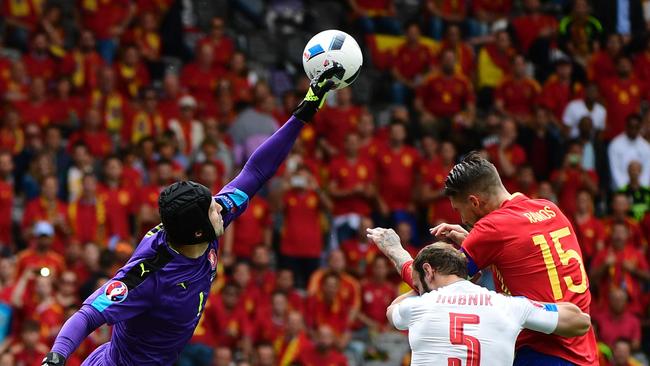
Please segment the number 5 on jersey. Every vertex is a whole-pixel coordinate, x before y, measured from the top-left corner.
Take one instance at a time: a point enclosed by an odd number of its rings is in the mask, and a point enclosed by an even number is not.
[[[568,226],[561,229],[553,231],[549,233],[562,266],[568,266],[572,258],[579,264],[581,273],[580,281],[576,283],[571,276],[564,276],[563,279],[569,291],[580,294],[585,292],[588,288],[587,277],[584,265],[579,253],[572,249],[564,250],[560,241],[562,238],[572,235]],[[555,300],[561,300],[564,296],[561,286],[558,270],[559,265],[555,263],[551,250],[545,235],[541,234],[532,237],[534,244],[540,246],[542,254]]]
[[[479,324],[480,319],[479,315],[471,314],[449,313],[450,319],[450,325],[449,332],[451,345],[463,345],[467,347],[467,361],[465,366],[480,366],[480,359],[481,353],[479,340],[475,337],[464,334],[464,326],[467,324]],[[463,366],[461,360],[458,358],[448,358],[448,366]]]

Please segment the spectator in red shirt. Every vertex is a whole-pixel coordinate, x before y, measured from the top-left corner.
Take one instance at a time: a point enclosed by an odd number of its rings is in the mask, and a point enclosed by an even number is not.
[[[90,30],[82,29],[80,32],[78,47],[69,52],[64,56],[59,67],[60,75],[69,75],[70,79],[75,90],[86,92],[92,91],[98,87],[99,80],[98,76],[100,71],[104,65],[104,61],[96,50],[96,43],[94,35]]]
[[[216,335],[216,340],[215,344],[226,345],[230,347],[239,349],[246,354],[250,353],[252,349],[252,342],[253,330],[248,316],[246,312],[239,301],[242,293],[240,289],[234,284],[227,283],[221,292],[221,296],[212,299],[217,301],[212,308],[213,318],[216,323],[210,324],[206,324],[206,327],[212,327]],[[205,311],[209,310],[206,307]]]
[[[27,72],[25,65],[21,60],[15,60],[11,65],[10,74],[8,80],[0,83],[0,93],[6,101],[13,102],[25,100],[27,99],[28,95],[30,76]]]
[[[119,37],[124,33],[131,22],[137,11],[137,6],[135,2],[130,0],[87,0],[80,3],[79,15],[84,27],[93,32],[98,41],[97,47],[99,52],[105,61],[110,64],[113,60],[117,50]]]
[[[166,129],[166,121],[158,108],[157,94],[154,88],[147,88],[140,89],[139,96],[140,104],[138,110],[129,116],[127,123],[123,126],[122,133],[123,143],[137,144],[143,138],[148,136],[157,137],[161,135]]]
[[[141,60],[139,51],[136,45],[131,44],[124,47],[121,51],[121,60],[114,64],[114,68],[117,79],[117,84],[120,91],[123,95],[133,98],[137,96],[139,91],[150,83],[150,78],[148,69]]]
[[[23,151],[25,144],[25,133],[28,129],[26,127],[25,131],[21,128],[23,124],[20,118],[20,114],[13,108],[6,108],[4,114],[0,128],[0,150],[6,151],[12,154],[17,154]],[[38,129],[38,126],[32,126],[32,128]]]
[[[540,0],[525,0],[524,3],[525,14],[514,18],[512,21],[512,26],[521,51],[527,55],[532,46],[542,40],[549,43],[556,34],[558,25],[556,18],[550,15],[546,15],[541,12]]]
[[[351,338],[350,329],[352,320],[357,316],[355,311],[355,315],[351,315],[350,308],[350,303],[346,302],[340,294],[342,289],[340,276],[333,272],[328,272],[323,276],[322,287],[322,291],[318,293],[310,295],[307,300],[307,323],[310,329],[315,330],[324,325],[332,328],[338,339],[338,344],[341,348],[345,348]]]
[[[288,176],[283,184],[285,192],[282,199],[284,221],[282,231],[282,237],[280,247],[280,253],[283,257],[282,262],[286,268],[290,268],[296,275],[298,287],[304,287],[307,280],[318,267],[319,259],[324,245],[323,232],[321,225],[321,210],[332,210],[332,201],[318,188],[318,184],[315,178],[306,166],[300,166],[294,173]]]
[[[510,191],[514,191],[515,185],[515,180],[518,168],[526,162],[526,155],[525,151],[517,142],[518,135],[516,122],[510,118],[506,118],[502,122],[498,137],[498,142],[486,147],[489,158],[498,170],[504,185]]]
[[[289,313],[285,332],[275,345],[276,349],[278,364],[281,365],[290,365],[296,363],[301,354],[305,352],[312,344],[307,335],[303,318],[303,316],[298,312],[293,311]]]
[[[475,56],[474,51],[467,43],[463,41],[460,26],[452,24],[447,27],[445,38],[441,41],[439,54],[446,50],[450,50],[454,52],[457,60],[455,69],[457,73],[459,73],[471,80],[474,74],[475,64],[474,66]]]
[[[276,274],[271,265],[271,255],[270,246],[263,246],[261,245],[254,248],[251,258],[252,280],[253,285],[260,291],[262,296],[269,296],[274,291],[276,279]]]
[[[426,0],[425,5],[427,12],[429,27],[429,35],[435,39],[440,40],[443,34],[443,30],[453,26],[457,26],[464,21],[468,11],[466,2],[453,0]]]
[[[632,355],[632,344],[629,339],[622,338],[618,338],[615,342],[612,348],[612,359],[611,366],[633,366],[642,365],[642,363],[635,359]]]
[[[393,102],[400,104],[410,103],[414,95],[416,88],[419,87],[428,76],[434,65],[434,59],[431,50],[421,40],[421,34],[420,29],[417,23],[412,23],[407,26],[406,33],[406,42],[398,48],[392,61],[392,67],[391,72],[395,81],[392,86]]]
[[[561,126],[562,116],[567,104],[572,100],[582,95],[583,89],[581,83],[572,81],[572,64],[567,58],[562,58],[556,62],[555,73],[548,78],[544,84],[542,90],[539,103],[553,112],[554,122]]]
[[[77,95],[72,95],[72,90],[73,86],[71,80],[66,76],[64,76],[59,78],[56,85],[56,92],[51,101],[51,105],[57,108],[51,108],[51,119],[56,125],[66,129],[70,129],[77,125],[81,116],[83,115],[84,105],[82,98]]]
[[[102,117],[101,112],[99,109],[92,107],[86,113],[81,129],[73,133],[69,139],[69,150],[78,142],[83,142],[89,149],[93,157],[98,158],[104,158],[110,153],[113,148],[113,146],[111,138],[107,131],[102,127]]]
[[[58,182],[55,176],[50,175],[43,178],[41,185],[41,192],[40,196],[27,202],[23,216],[22,226],[23,232],[30,239],[29,233],[35,222],[45,220],[52,224],[55,229],[54,248],[58,253],[63,253],[63,249],[64,239],[68,236],[69,227],[67,205],[62,201],[57,198]]]
[[[106,239],[118,237],[123,240],[128,240],[131,236],[130,223],[129,225],[130,218],[135,212],[137,201],[135,188],[132,181],[124,179],[124,170],[122,161],[116,156],[109,156],[104,162],[104,182],[99,188],[99,198],[105,207],[106,223]]]
[[[250,202],[246,211],[238,218],[237,222],[231,224],[233,233],[232,248],[228,248],[224,242],[224,253],[233,253],[237,259],[250,259],[256,247],[260,246],[267,247],[271,247],[272,231],[272,216],[269,205],[266,199],[260,196],[256,196]]]
[[[197,54],[202,49],[203,45],[208,45],[212,48],[213,52],[215,65],[225,69],[230,63],[231,58],[234,53],[234,44],[231,38],[224,34],[225,23],[223,18],[219,17],[214,17],[211,21],[211,25],[209,35],[199,41],[197,45]]]
[[[279,269],[276,275],[275,287],[274,291],[281,292],[285,294],[289,303],[291,311],[303,313],[305,306],[304,301],[304,297],[301,292],[297,290],[294,286],[294,273],[287,269]]]
[[[44,3],[37,0],[10,0],[4,2],[0,13],[4,19],[7,35],[7,41],[8,45],[16,47],[23,51],[26,51],[30,33],[38,28],[39,17],[43,10]]]
[[[586,190],[592,194],[598,193],[598,177],[594,171],[584,169],[582,165],[582,146],[578,143],[572,143],[569,147],[562,167],[551,174],[551,180],[555,187],[556,192],[558,192],[559,206],[566,215],[570,217],[576,214],[576,196],[579,190]]]
[[[518,123],[527,124],[532,118],[533,112],[541,91],[541,87],[534,79],[527,76],[526,71],[526,59],[521,55],[516,55],[513,60],[512,76],[508,77],[496,88],[494,96],[496,109],[500,112],[515,119]]]
[[[59,107],[52,104],[47,97],[46,90],[46,83],[43,78],[37,77],[32,80],[30,87],[30,96],[29,100],[15,103],[15,106],[21,116],[23,123],[30,124],[36,124],[42,127],[47,126],[52,120],[52,116]]]
[[[12,173],[13,173],[14,166],[11,153],[0,150],[0,247],[12,247],[14,243],[12,234],[13,228],[13,220],[12,216],[14,200],[14,182]]]
[[[367,34],[380,33],[385,33],[397,35],[401,33],[400,24],[396,17],[396,10],[393,0],[347,0],[352,12],[363,32]]]
[[[377,170],[378,198],[381,215],[388,217],[391,213],[395,213],[407,211],[414,212],[413,189],[415,185],[420,158],[419,154],[416,149],[405,144],[407,136],[406,126],[402,123],[392,123],[390,126],[390,136],[388,145],[383,148],[377,155]]]
[[[387,325],[386,310],[392,300],[397,294],[397,290],[394,284],[388,282],[388,277],[390,268],[387,259],[383,256],[377,256],[372,263],[372,270],[367,273],[362,284],[362,306],[358,319],[373,332],[378,332],[385,331]]]
[[[31,45],[30,52],[21,58],[30,77],[35,78],[42,78],[49,82],[56,74],[56,63],[50,55],[48,49],[49,48],[47,37],[45,33],[39,32],[34,35]]]
[[[39,332],[41,340],[47,344],[52,344],[64,321],[64,315],[62,306],[57,303],[54,295],[53,276],[48,273],[46,269],[33,269],[25,272],[19,279],[12,293],[12,304],[19,311],[21,316],[16,319],[34,320],[38,322],[40,326]]]
[[[440,58],[441,73],[435,76],[419,88],[415,103],[415,108],[420,114],[421,123],[425,125],[433,125],[443,139],[451,131],[452,122],[462,125],[474,119],[474,93],[471,85],[466,78],[456,73],[456,54],[452,49],[442,51]]]
[[[212,46],[208,44],[203,44],[197,51],[196,61],[192,63],[186,64],[183,68],[181,76],[181,84],[186,87],[190,94],[194,96],[199,102],[199,107],[202,109],[209,104],[217,88],[218,83],[223,76],[224,72],[223,68],[215,64],[214,55],[214,50]]]
[[[348,364],[347,358],[337,350],[336,344],[340,343],[340,339],[336,339],[336,334],[332,327],[325,325],[318,326],[318,329],[315,343],[311,347],[307,347],[299,354],[298,361],[301,365],[308,366],[318,366],[322,365],[335,366],[347,366]]]
[[[371,160],[359,155],[359,135],[353,132],[345,135],[345,142],[342,154],[333,159],[328,168],[329,183],[328,190],[333,202],[334,228],[338,240],[343,242],[354,228],[359,216],[366,216],[370,215],[376,191],[375,186],[375,166]]]
[[[354,104],[352,100],[352,91],[348,87],[337,91],[336,96],[336,106],[330,107],[326,107],[316,116],[315,126],[319,137],[319,145],[325,150],[329,157],[333,157],[337,155],[342,151],[345,138],[347,134],[356,130],[361,115],[363,111],[362,108]]]
[[[542,106],[537,106],[534,111],[533,117],[529,124],[520,126],[518,142],[524,149],[527,157],[527,161],[531,166],[538,180],[544,180],[548,179],[553,169],[562,164],[563,160],[563,146],[564,140],[561,132],[557,125],[553,122],[553,117],[550,110]]]
[[[256,313],[254,323],[254,328],[255,334],[254,338],[256,342],[269,342],[274,343],[281,337],[285,331],[287,324],[288,315],[290,311],[288,300],[285,294],[281,292],[274,292],[267,295],[270,299],[270,303],[265,306],[259,306]]]
[[[420,198],[420,203],[425,204],[427,208],[427,222],[431,225],[435,226],[437,222],[457,222],[460,218],[458,214],[453,208],[449,200],[444,194],[444,183],[447,175],[455,163],[456,159],[456,148],[452,142],[448,141],[444,141],[439,144],[439,149],[434,139],[429,136],[425,136],[421,141],[426,160],[420,167],[420,176],[422,184]]]
[[[597,300],[593,306],[598,304],[602,307],[606,305],[608,292],[615,288],[625,289],[628,293],[630,301],[630,310],[633,314],[642,315],[645,304],[645,300],[642,294],[642,287],[650,281],[650,269],[644,255],[631,243],[628,229],[624,223],[615,223],[612,228],[611,243],[609,247],[600,251],[593,260],[590,276],[593,283],[597,285],[599,290]]]
[[[180,112],[179,117],[169,120],[168,125],[169,129],[173,134],[180,150],[182,154],[189,155],[197,151],[205,137],[205,132],[203,124],[196,118],[198,105],[196,99],[188,95],[179,99],[179,106]]]
[[[137,24],[131,32],[124,37],[126,42],[134,44],[138,49],[142,57],[147,64],[150,72],[154,74],[153,69],[158,72],[159,65],[157,64],[160,59],[162,48],[162,42],[161,37],[158,31],[160,26],[158,17],[156,13],[152,11],[144,11],[139,14]],[[157,75],[153,75],[155,79]]]
[[[595,52],[591,57],[588,64],[588,76],[589,80],[594,81],[596,84],[600,85],[607,80],[617,76],[616,60],[622,55],[623,47],[623,37],[619,34],[610,34],[607,38],[605,49],[600,50]]]
[[[647,240],[642,231],[638,222],[630,216],[630,201],[625,193],[617,192],[612,195],[610,205],[611,215],[603,220],[605,230],[605,234],[608,239],[611,236],[613,231],[613,226],[617,223],[622,223],[627,227],[629,236],[631,243],[638,249],[644,249],[647,245]]]
[[[45,221],[39,221],[34,226],[32,233],[35,238],[33,247],[25,249],[18,254],[16,266],[16,274],[19,278],[27,271],[39,270],[43,268],[47,268],[52,276],[59,276],[65,270],[65,263],[63,257],[58,253],[52,249],[54,230],[53,226],[49,223]]]
[[[638,113],[642,101],[647,98],[647,91],[644,87],[643,83],[634,75],[631,62],[629,58],[625,56],[621,56],[616,61],[617,76],[606,80],[600,86],[601,94],[605,101],[605,106],[607,110],[607,120],[605,134],[605,139],[610,140],[624,131],[626,124],[626,119],[633,114]]]
[[[628,295],[623,289],[617,288],[613,288],[609,290],[609,305],[608,309],[594,315],[594,320],[598,327],[599,340],[612,348],[618,338],[625,338],[630,340],[632,344],[632,350],[639,350],[641,342],[641,324],[638,318],[627,309]]]
[[[343,241],[340,246],[341,251],[345,254],[346,271],[358,278],[362,278],[366,273],[371,263],[380,252],[379,252],[377,248],[367,237],[367,229],[375,227],[370,217],[361,217],[360,220],[359,227],[355,236]]]
[[[71,237],[75,242],[80,243],[94,242],[101,245],[105,242],[106,236],[106,206],[101,197],[97,195],[97,178],[91,174],[85,174],[82,179],[82,189],[81,196],[68,205],[68,213],[71,226]]]
[[[115,74],[112,68],[108,67],[102,67],[99,72],[99,81],[97,89],[92,90],[89,96],[88,108],[97,108],[101,113],[103,123],[103,127],[111,133],[119,133],[126,122],[126,118],[128,114],[128,108],[127,99],[117,90],[116,85]]]
[[[348,304],[349,308],[350,320],[355,318],[355,313],[359,311],[361,303],[361,298],[360,285],[357,279],[345,272],[346,267],[345,256],[341,250],[337,249],[330,252],[326,267],[320,268],[314,272],[309,280],[309,284],[307,291],[309,295],[315,295],[323,292],[323,286],[325,275],[332,273],[338,275],[341,285],[341,289],[338,294],[342,303]]]
[[[12,354],[14,358],[15,365],[37,365],[41,363],[49,349],[47,345],[41,342],[39,331],[40,327],[37,321],[30,320],[25,322],[22,327],[20,335],[20,339],[10,346],[8,352]]]
[[[603,249],[605,245],[605,233],[603,224],[594,214],[594,205],[592,193],[587,190],[581,190],[577,192],[576,203],[576,211],[574,217],[574,227],[586,264],[590,263],[596,253]]]
[[[245,54],[241,52],[235,52],[232,56],[229,65],[229,70],[223,81],[221,82],[219,92],[223,93],[222,88],[227,88],[232,98],[233,103],[251,103],[253,99],[253,85],[257,77],[255,74],[250,72],[247,63]]]

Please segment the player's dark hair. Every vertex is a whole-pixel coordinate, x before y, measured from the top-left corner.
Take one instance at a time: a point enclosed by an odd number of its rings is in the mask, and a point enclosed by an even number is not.
[[[495,166],[477,152],[473,151],[466,155],[462,161],[454,166],[446,178],[444,190],[445,195],[449,197],[463,197],[469,194],[476,193],[491,192],[503,185]]]
[[[424,264],[427,263],[438,272],[443,275],[455,275],[462,278],[467,278],[468,274],[467,267],[467,260],[464,254],[458,250],[454,248],[449,244],[442,242],[436,242],[425,247],[418,253],[413,263],[413,269],[419,274],[421,279],[425,278]]]

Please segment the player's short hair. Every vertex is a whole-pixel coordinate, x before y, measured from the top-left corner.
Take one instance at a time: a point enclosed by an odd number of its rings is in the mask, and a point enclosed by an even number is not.
[[[483,157],[478,152],[474,151],[466,155],[462,161],[454,166],[446,178],[444,190],[445,195],[449,197],[463,197],[475,193],[489,193],[502,186],[502,183],[496,168],[493,164]]]
[[[448,243],[441,242],[437,242],[427,246],[420,250],[413,262],[413,269],[418,272],[422,279],[426,275],[423,267],[426,262],[438,272],[443,275],[456,275],[462,278],[467,278],[468,276],[466,256],[461,252]]]

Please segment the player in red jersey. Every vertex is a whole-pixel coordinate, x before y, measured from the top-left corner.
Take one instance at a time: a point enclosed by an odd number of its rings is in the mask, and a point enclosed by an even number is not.
[[[441,224],[431,230],[433,236],[460,244],[467,256],[469,273],[471,277],[481,269],[492,266],[497,291],[515,296],[522,296],[544,302],[570,302],[576,304],[584,313],[589,313],[591,295],[579,245],[571,223],[554,203],[540,199],[531,199],[521,194],[510,194],[504,187],[495,167],[477,153],[470,153],[462,162],[454,166],[446,179],[445,192],[455,209],[460,213],[463,223],[473,229],[469,233],[459,225]],[[516,355],[514,365],[534,366],[539,365],[573,365],[584,366],[597,364],[595,334],[590,330],[586,335],[573,338],[546,335],[523,331],[518,338]],[[401,267],[403,278],[412,280],[410,257],[406,252],[387,251],[378,244],[382,250]]]

